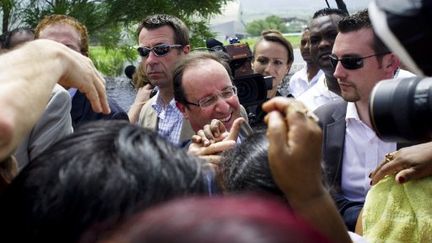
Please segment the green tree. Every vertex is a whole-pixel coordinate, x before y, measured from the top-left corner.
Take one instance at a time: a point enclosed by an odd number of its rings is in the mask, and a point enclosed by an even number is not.
[[[21,0],[20,5],[13,5],[13,9],[20,13],[21,18],[25,24],[31,27],[35,27],[42,17],[49,14],[66,14],[74,17],[87,26],[91,40],[90,41],[92,45],[103,45],[107,50],[114,50],[123,52],[125,58],[135,60],[137,56],[135,51],[131,52],[129,47],[137,45],[136,25],[146,16],[157,13],[163,13],[176,16],[183,20],[187,24],[191,31],[191,41],[192,47],[200,47],[205,45],[205,40],[215,35],[209,31],[208,24],[209,18],[213,15],[222,13],[220,11],[223,5],[230,0],[148,0],[144,1],[140,0]],[[0,3],[16,2],[19,0],[0,0]],[[6,8],[4,4],[2,8],[4,14]]]
[[[251,22],[246,25],[246,32],[251,35],[254,36],[259,36],[263,30],[272,29],[274,29],[278,30],[283,33],[287,32],[287,27],[281,18],[277,16],[273,15],[265,18],[266,19],[255,20]]]

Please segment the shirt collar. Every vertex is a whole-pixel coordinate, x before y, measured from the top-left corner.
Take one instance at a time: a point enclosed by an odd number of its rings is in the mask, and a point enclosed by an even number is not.
[[[347,103],[346,117],[346,121],[353,119],[358,121],[360,120],[355,104],[356,103],[350,102]]]
[[[159,90],[156,95],[156,97],[151,105],[158,115],[162,112],[164,108],[164,104],[161,96]],[[178,113],[182,113],[177,109],[174,97],[168,104],[165,109],[166,110],[172,109]]]

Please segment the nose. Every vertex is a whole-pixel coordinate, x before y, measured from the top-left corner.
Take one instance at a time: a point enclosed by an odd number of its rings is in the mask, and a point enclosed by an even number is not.
[[[150,51],[148,56],[147,57],[143,57],[142,60],[146,63],[152,65],[150,64],[154,64],[157,63],[158,57],[152,52],[154,51]]]
[[[269,61],[266,65],[264,71],[264,75],[272,75],[272,70],[273,70],[271,62]]]
[[[228,102],[226,102],[228,101],[219,96],[218,99],[217,103],[215,105],[215,111],[219,113],[224,113],[225,115],[225,113],[229,112],[230,106]]]
[[[334,43],[330,40],[326,38],[322,38],[319,44],[319,48],[328,48],[328,47],[332,48],[333,44]]]
[[[338,79],[342,78],[346,76],[346,71],[345,69],[340,62],[341,61],[338,61],[333,74],[336,79]]]

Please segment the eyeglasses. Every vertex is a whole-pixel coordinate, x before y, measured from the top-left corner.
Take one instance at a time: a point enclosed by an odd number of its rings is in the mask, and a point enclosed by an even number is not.
[[[335,69],[339,60],[345,69],[352,70],[358,69],[363,67],[364,64],[363,59],[369,58],[371,57],[385,55],[390,53],[391,52],[387,52],[383,53],[375,54],[363,57],[355,56],[348,56],[339,58],[335,55],[333,54],[329,55],[331,64]]]
[[[158,56],[159,57],[167,55],[171,49],[172,48],[180,48],[183,46],[179,44],[167,45],[169,44],[158,44],[160,45],[156,45],[151,48],[145,47],[138,47],[137,50],[140,56],[144,57],[144,58],[148,57],[148,56],[151,50],[156,56]]]
[[[237,88],[234,86],[230,86],[225,88],[217,94],[215,95],[208,96],[199,100],[198,103],[194,103],[187,101],[184,103],[188,104],[201,107],[201,108],[205,108],[213,105],[217,103],[219,97],[220,97],[225,100],[230,98],[237,94]]]

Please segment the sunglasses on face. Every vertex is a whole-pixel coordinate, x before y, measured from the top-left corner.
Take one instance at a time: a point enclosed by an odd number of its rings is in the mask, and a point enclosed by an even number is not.
[[[167,55],[171,49],[172,48],[180,48],[183,46],[179,44],[167,45],[169,44],[158,44],[160,45],[156,45],[151,48],[145,47],[138,47],[137,50],[140,56],[146,58],[152,51],[154,54],[154,55],[159,57]]]
[[[345,69],[352,70],[358,69],[363,67],[364,63],[364,59],[376,56],[379,56],[388,54],[391,52],[387,52],[383,53],[375,54],[371,55],[362,57],[358,56],[348,56],[339,58],[335,55],[333,54],[329,55],[332,67],[335,69],[339,60]]]

